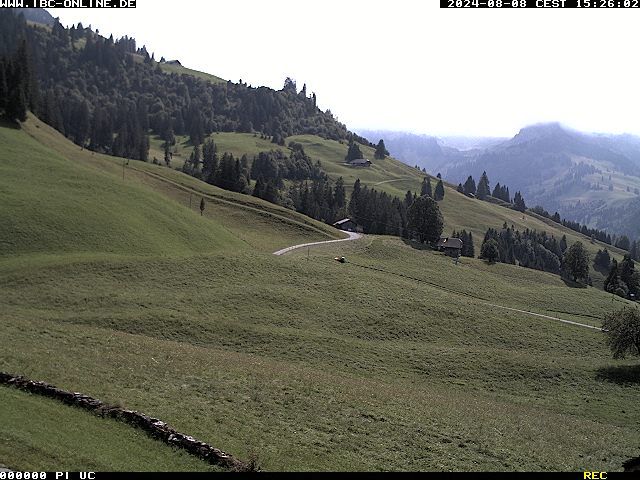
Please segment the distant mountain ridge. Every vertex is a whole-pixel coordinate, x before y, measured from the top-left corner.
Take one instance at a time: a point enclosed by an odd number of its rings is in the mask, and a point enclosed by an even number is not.
[[[636,237],[640,235],[640,221],[629,215],[628,205],[638,203],[640,181],[640,137],[625,135],[588,134],[569,129],[558,123],[548,123],[525,127],[511,139],[485,149],[461,161],[451,162],[442,168],[443,175],[453,182],[463,182],[469,174],[477,179],[485,170],[493,183],[497,182],[508,185],[512,191],[521,190],[529,206],[539,204],[551,212],[557,211],[564,217],[586,224],[591,227],[627,234]]]
[[[433,174],[440,173],[452,183],[463,183],[470,174],[477,180],[485,170],[493,187],[497,182],[509,186],[511,192],[522,191],[528,206],[540,205],[552,213],[558,211],[562,217],[583,223],[592,228],[604,229],[616,234],[626,234],[634,238],[640,237],[640,214],[635,214],[640,208],[640,137],[629,134],[605,134],[583,133],[554,122],[525,126],[513,138],[443,137],[379,130],[359,130],[360,134],[372,140],[382,138],[391,154],[410,165],[420,167]]]

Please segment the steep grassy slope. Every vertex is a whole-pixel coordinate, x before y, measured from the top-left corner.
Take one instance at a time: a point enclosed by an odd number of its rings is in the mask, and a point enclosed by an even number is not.
[[[143,432],[112,420],[99,418],[81,410],[64,405],[56,401],[0,386],[0,431],[0,460],[13,469],[36,471],[80,471],[84,470],[103,471],[137,471],[162,470],[169,471],[192,471],[215,470],[212,466],[198,460],[184,452],[175,450],[150,438]]]
[[[144,254],[191,253],[243,247],[241,242],[219,226],[205,221],[159,194],[56,154],[33,139],[26,132],[9,128],[0,128],[0,175],[2,179],[0,202],[3,206],[0,212],[0,240],[2,256],[37,253],[48,254],[71,253],[110,253],[132,255]]]
[[[288,240],[331,238],[329,227],[256,199],[223,191],[164,167],[131,161],[122,184],[122,161],[81,150],[32,119],[23,132],[1,130],[14,155],[3,159],[10,175],[0,175],[0,191],[10,199],[17,198],[10,219],[19,216],[56,254],[53,259],[23,253],[41,252],[36,241],[0,257],[1,370],[16,372],[161,417],[173,425],[245,460],[254,452],[265,469],[310,470],[519,470],[617,470],[624,459],[638,454],[640,413],[635,407],[640,390],[637,367],[631,361],[612,361],[601,332],[491,306],[495,304],[597,325],[603,313],[626,302],[592,288],[569,288],[556,276],[507,265],[487,265],[473,258],[454,265],[451,259],[392,238],[368,236],[359,241],[313,248],[308,259],[304,251],[277,258],[269,253]],[[130,254],[110,255],[108,240],[97,240],[76,225],[78,215],[64,202],[50,214],[62,216],[53,236],[39,230],[37,211],[17,207],[53,188],[36,174],[32,186],[27,180],[32,166],[49,167],[49,176],[59,180],[59,198],[81,198],[93,216],[114,188],[123,201],[135,192],[151,222],[158,200],[189,221],[187,226],[213,233],[214,245],[167,249],[135,247]],[[22,451],[10,442],[2,447],[5,463],[19,468]],[[83,248],[76,251],[62,233],[74,227]],[[96,192],[94,201],[74,192],[85,182]],[[204,219],[195,211],[201,195],[207,199]],[[164,236],[163,216],[149,230]],[[12,239],[10,223],[2,222],[2,238]],[[30,427],[31,442],[36,445],[44,439]],[[334,255],[347,255],[346,265],[333,261]],[[8,428],[0,421],[0,439]],[[123,216],[123,236],[130,216]],[[183,244],[192,232],[181,232]],[[65,180],[76,175],[83,183]],[[220,243],[224,231],[229,244]]]
[[[445,220],[444,234],[448,235],[453,230],[465,229],[472,232],[475,238],[477,253],[487,228],[500,228],[505,222],[520,230],[531,229],[546,232],[560,238],[566,234],[569,245],[579,240],[584,243],[592,258],[598,250],[606,247],[619,261],[626,252],[616,248],[596,241],[592,243],[590,238],[535,214],[519,212],[491,203],[469,198],[457,192],[454,185],[445,184],[445,199],[439,204]],[[370,168],[355,168],[343,165],[348,145],[310,135],[288,137],[286,142],[293,141],[300,142],[313,160],[320,160],[325,171],[334,180],[342,176],[345,182],[348,193],[357,178],[364,184],[403,199],[407,191],[419,191],[424,174],[409,166],[389,157],[383,160],[373,160],[373,148],[361,147],[364,156],[374,161]],[[221,151],[231,151],[236,156],[247,154],[250,159],[260,151],[270,150],[278,147],[268,141],[252,134],[230,133],[219,133],[212,136]],[[174,157],[174,164],[179,166],[192,149],[184,136],[178,139],[177,153]],[[602,273],[592,268],[591,275],[595,286],[601,287],[604,279]],[[158,139],[154,140],[156,157],[162,160],[161,141]],[[432,187],[435,187],[435,181],[432,177]]]
[[[342,234],[334,228],[287,209],[253,197],[226,191],[167,168],[141,162],[131,161],[123,168],[123,159],[93,153],[72,144],[57,132],[32,116],[23,128],[24,134],[10,129],[7,140],[13,142],[13,160],[19,180],[12,188],[21,196],[27,195],[30,188],[22,188],[27,182],[32,164],[24,162],[24,151],[40,152],[39,162],[47,161],[50,153],[55,152],[53,157],[67,159],[66,168],[80,167],[89,186],[103,181],[99,188],[113,188],[115,193],[112,197],[93,196],[85,208],[100,210],[99,216],[110,214],[103,208],[109,197],[118,204],[113,207],[112,214],[126,223],[129,215],[135,214],[154,222],[156,201],[173,211],[166,218],[165,223],[157,222],[155,228],[163,232],[156,240],[163,245],[163,253],[175,248],[185,251],[185,246],[193,245],[190,252],[207,252],[219,249],[224,241],[233,249],[248,247],[271,252],[290,244],[329,239],[342,238]],[[167,226],[166,222],[180,224],[187,218],[193,219],[195,214],[199,217],[200,198],[206,201],[204,216],[214,221],[213,224],[196,218],[196,225],[209,229],[209,234],[205,235],[196,230],[183,230],[170,245],[163,237],[166,229],[175,230],[175,225]],[[156,252],[141,241],[126,253],[133,254],[142,251],[150,254]],[[133,197],[131,191],[144,195],[152,195],[146,202],[136,199],[126,203]],[[58,178],[67,178],[71,173],[56,170]],[[62,200],[72,203],[66,188]],[[143,233],[153,237],[155,230],[150,227]],[[69,238],[66,240],[75,245],[83,239]],[[18,212],[7,212],[8,217],[19,218]],[[74,210],[67,207],[60,215]],[[183,207],[190,207],[193,213],[186,211]],[[88,178],[96,175],[94,183]],[[50,178],[44,178],[47,182],[54,183]],[[99,229],[96,236],[103,237]],[[129,242],[124,236],[122,242]],[[92,230],[86,230],[92,236]],[[167,202],[167,197],[174,201]]]
[[[184,74],[189,75],[208,81],[212,83],[226,83],[226,81],[214,75],[187,68],[181,65],[164,63],[159,63],[161,69],[165,72],[171,74],[173,73],[178,74]]]
[[[314,249],[310,261],[302,254],[281,258],[261,254],[207,255],[184,259],[85,262],[28,269],[2,268],[0,285],[5,339],[13,347],[0,357],[0,368],[15,371],[147,411],[244,459],[253,450],[267,469],[497,469],[618,469],[623,459],[637,454],[639,411],[633,407],[640,392],[632,362],[612,361],[599,332],[487,306],[481,299],[591,323],[612,305],[610,297],[593,289],[569,289],[552,276],[504,265],[487,266],[474,259],[457,266],[440,254],[412,249],[398,240],[369,238],[353,244]],[[336,263],[333,255],[346,253],[348,264]]]

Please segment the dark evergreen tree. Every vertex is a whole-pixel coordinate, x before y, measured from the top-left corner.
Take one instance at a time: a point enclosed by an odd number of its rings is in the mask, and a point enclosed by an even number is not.
[[[635,272],[635,265],[633,260],[628,253],[619,264],[619,273],[620,279],[627,287],[629,295],[632,295],[637,298],[640,286],[640,272]]]
[[[444,199],[445,192],[442,180],[439,180],[436,186],[434,193],[434,197],[436,201],[440,201]]]
[[[499,257],[499,250],[497,240],[490,238],[483,242],[481,249],[481,258],[486,259],[490,263],[494,263]]]
[[[577,241],[564,253],[563,266],[568,274],[572,277],[574,282],[580,279],[587,280],[589,275],[589,255],[581,242]]]
[[[457,189],[457,190],[459,193],[463,193],[464,195],[464,188],[461,183],[459,183]]]
[[[502,198],[502,188],[499,182],[495,184],[495,186],[491,195],[492,196],[495,198]]]
[[[525,212],[526,208],[525,202],[520,192],[518,191],[517,191],[514,197],[514,201],[515,209],[521,212]]]
[[[631,243],[629,239],[626,235],[621,235],[617,240],[615,244],[615,246],[623,250],[629,251],[631,246]]]
[[[463,254],[464,256],[474,258],[475,256],[475,250],[472,232],[469,232],[465,243],[463,246]]]
[[[387,155],[388,157],[389,153],[386,148],[383,139],[380,139],[377,145],[375,150],[374,157],[376,159],[384,159]]]
[[[620,276],[620,272],[618,262],[612,258],[611,267],[608,274],[603,286],[605,291],[612,293],[621,297],[626,298],[629,292],[627,285],[621,280]]]
[[[357,143],[356,143],[352,141],[349,145],[347,154],[345,158],[345,162],[350,162],[354,160],[363,158],[363,155]]]
[[[425,196],[433,197],[432,187],[431,184],[430,177],[423,177],[423,181],[421,187],[421,196],[427,195]]]
[[[486,172],[483,172],[479,182],[478,183],[477,190],[476,194],[479,199],[484,200],[490,195],[491,191],[489,185],[489,181]]]
[[[568,247],[566,235],[563,235],[562,239],[561,237],[560,246],[561,252],[564,253]]]
[[[594,264],[600,267],[604,268],[609,269],[611,261],[610,255],[606,248],[603,250],[598,250],[594,258]]]
[[[443,229],[443,218],[436,201],[426,196],[421,196],[414,201],[407,211],[407,227],[411,234],[418,239],[421,243],[427,242],[434,243],[438,241]]]
[[[473,176],[469,176],[466,181],[463,187],[464,189],[464,194],[467,195],[475,195],[476,193],[476,185],[475,180],[471,177]]]

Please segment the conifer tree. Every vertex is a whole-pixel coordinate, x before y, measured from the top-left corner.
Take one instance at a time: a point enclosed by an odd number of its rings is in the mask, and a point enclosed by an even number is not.
[[[526,208],[525,202],[524,199],[519,191],[517,191],[514,197],[514,203],[516,210],[520,211],[521,212],[525,212]]]
[[[436,186],[434,193],[434,197],[436,201],[440,201],[444,199],[445,193],[445,192],[442,180],[439,180]]]
[[[388,157],[389,153],[386,148],[383,139],[380,139],[376,147],[375,153],[374,154],[374,158],[377,159],[384,159],[387,155]]]
[[[490,263],[494,263],[499,257],[499,250],[498,243],[494,238],[489,238],[484,241],[481,247],[481,258],[486,259]]]
[[[476,194],[476,187],[475,180],[471,177],[473,176],[469,176],[466,181],[463,188],[464,188],[464,194],[469,195],[469,194],[474,195]]]
[[[359,147],[356,142],[352,141],[351,141],[349,145],[347,154],[345,158],[345,162],[350,162],[356,159],[360,159],[364,157]]]
[[[432,187],[431,184],[430,177],[423,177],[423,181],[421,187],[421,196],[425,195],[429,197],[433,197]]]
[[[477,187],[477,197],[482,200],[486,199],[490,194],[489,181],[485,170],[481,177]]]
[[[407,210],[407,227],[418,239],[421,243],[428,242],[434,243],[439,239],[443,229],[443,218],[437,203],[434,199],[426,196],[422,196],[417,198]]]

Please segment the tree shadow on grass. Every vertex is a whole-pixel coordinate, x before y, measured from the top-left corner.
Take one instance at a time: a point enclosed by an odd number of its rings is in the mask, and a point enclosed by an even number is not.
[[[593,269],[602,275],[606,278],[609,272],[610,268],[608,267],[604,267],[600,265],[593,263],[592,265]]]
[[[561,277],[566,286],[573,288],[586,289],[587,285],[582,283],[576,282],[575,282],[571,279],[565,277]]]
[[[621,366],[609,366],[598,369],[596,376],[596,380],[606,381],[622,385],[636,385],[640,384],[640,365],[625,365]]]
[[[15,130],[20,130],[21,126],[17,122],[13,122],[3,118],[0,118],[0,128],[7,128]]]
[[[435,251],[430,245],[416,241],[404,238],[402,238],[403,243],[406,245],[418,250],[424,250]]]

